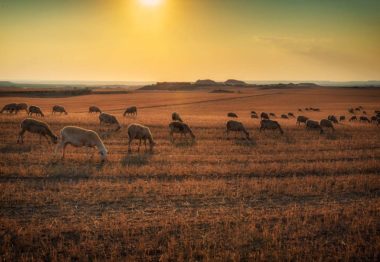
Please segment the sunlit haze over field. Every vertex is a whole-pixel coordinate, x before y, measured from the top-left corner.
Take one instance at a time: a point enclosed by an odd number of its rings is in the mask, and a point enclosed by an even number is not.
[[[0,80],[81,80],[104,81],[193,81],[200,78],[209,78],[219,80],[234,78],[245,80],[332,80],[339,81],[380,79],[380,66],[379,1],[298,1],[294,0],[274,1],[222,0],[81,0],[56,1],[52,0],[0,0]]]

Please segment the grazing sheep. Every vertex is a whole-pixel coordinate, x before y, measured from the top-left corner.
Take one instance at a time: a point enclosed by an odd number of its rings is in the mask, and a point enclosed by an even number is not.
[[[347,118],[345,116],[340,116],[339,121],[343,121]]]
[[[107,156],[108,151],[107,150],[98,134],[95,131],[86,129],[80,127],[72,126],[67,126],[60,130],[61,138],[61,142],[57,146],[55,152],[62,149],[62,160],[65,156],[65,150],[67,145],[71,145],[75,147],[91,147],[89,148],[97,147],[102,161],[105,161]]]
[[[359,109],[362,110],[364,109],[363,106],[358,106]]]
[[[323,133],[323,129],[322,128],[318,122],[313,120],[307,120],[306,125],[306,129],[309,130],[313,129],[318,130],[320,130],[321,135]]]
[[[367,112],[366,111],[362,111],[363,114],[366,115],[367,115]]]
[[[259,117],[255,114],[251,114],[251,118],[253,118],[258,119]]]
[[[229,117],[236,118],[238,118],[237,114],[233,113],[234,112],[230,112],[226,115]]]
[[[146,140],[149,140],[150,148],[151,153],[153,150],[154,145],[156,144],[153,139],[150,129],[148,127],[138,124],[133,123],[128,126],[128,134],[129,138],[128,147],[128,152],[131,152],[131,142],[135,139],[139,139],[139,142],[138,151],[140,151],[141,141],[144,140],[145,148],[146,150]]]
[[[95,106],[90,106],[89,109],[89,113],[102,113],[102,112],[99,107]]]
[[[356,110],[354,111],[358,111],[362,110],[358,107],[354,109]]]
[[[305,108],[305,111],[310,111],[310,109],[309,108]]]
[[[338,123],[338,122],[337,118],[333,115],[329,115],[327,119],[336,124]]]
[[[257,114],[255,111],[251,111],[251,115],[252,114],[258,115]]]
[[[321,110],[318,108],[310,108],[312,112],[313,111],[319,112]]]
[[[301,125],[299,124],[304,123],[306,126],[306,123],[309,118],[304,116],[299,116],[298,115],[296,124]]]
[[[377,116],[373,116],[372,115],[371,120],[372,123],[377,121],[378,117]]]
[[[352,116],[349,120],[350,122],[355,121],[357,121],[357,117],[356,116]]]
[[[272,117],[276,117],[275,113],[269,113],[269,116]]]
[[[175,121],[183,122],[183,121],[180,116],[177,112],[173,112],[172,115],[172,120]]]
[[[333,124],[334,123],[330,120],[326,119],[322,119],[320,122],[321,129],[322,128],[331,128],[334,132],[335,130]]]
[[[304,111],[300,108],[299,107],[298,112],[302,112]]]
[[[290,113],[289,111],[288,116],[291,117],[295,118],[295,116],[291,111]]]
[[[285,119],[289,119],[288,115],[284,114],[283,115],[282,113],[281,118]]]
[[[360,117],[359,121],[362,122],[366,122],[370,123],[370,119],[369,121],[368,117],[364,116],[360,116]]]
[[[281,127],[277,121],[270,120],[264,119],[265,120],[261,120],[260,125],[260,133],[263,130],[269,129],[270,130],[274,130],[278,129],[282,135],[284,133]]]
[[[353,108],[349,108],[348,111],[349,113],[354,114],[355,114],[354,109]]]
[[[15,103],[9,103],[11,104],[6,104],[2,109],[0,112],[1,113],[7,112],[8,113],[13,113],[13,112],[17,113],[17,104]]]
[[[247,131],[242,123],[237,121],[231,120],[229,120],[226,125],[227,131],[226,129],[227,135],[228,137],[230,131],[235,132],[243,132],[248,140],[250,139],[248,131]]]
[[[37,120],[30,118],[26,118],[20,123],[21,130],[18,137],[17,143],[22,143],[24,142],[23,137],[25,132],[27,131],[31,133],[39,134],[40,136],[40,141],[39,141],[41,144],[41,137],[44,136],[48,141],[49,143],[48,137],[50,137],[53,143],[57,143],[58,138],[57,137],[52,131],[47,123]]]
[[[185,136],[189,133],[193,140],[194,138],[195,140],[195,136],[192,131],[188,125],[182,122],[176,121],[174,121],[169,124],[169,126],[171,139],[174,140],[174,133],[178,133]]]
[[[44,117],[44,115],[41,109],[37,106],[30,105],[32,106],[29,107],[29,111],[28,115],[32,116],[33,114],[37,115],[41,115],[39,116]]]
[[[380,114],[380,110],[374,110],[375,115],[376,114]]]
[[[136,116],[137,116],[137,107],[135,106],[133,106],[128,108],[124,111],[123,116],[129,115]]]
[[[24,110],[28,115],[28,105],[25,103],[18,103],[16,109],[17,107],[16,113],[18,113],[18,111]]]
[[[118,131],[121,127],[121,126],[118,121],[114,115],[108,114],[103,112],[99,115],[100,125],[101,126],[103,125],[101,124],[115,125],[117,126],[115,130],[116,131]]]
[[[54,105],[52,109],[52,114],[58,113],[62,114],[63,112],[66,116],[68,114],[64,107],[59,105]]]
[[[260,116],[261,119],[265,119],[269,120],[269,117],[267,113],[263,112],[262,112]]]

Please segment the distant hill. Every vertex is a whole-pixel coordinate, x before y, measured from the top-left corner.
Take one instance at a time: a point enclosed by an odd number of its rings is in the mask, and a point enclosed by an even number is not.
[[[229,79],[223,83],[227,86],[245,86],[248,84],[243,81],[233,79]]]
[[[14,83],[9,81],[0,81],[0,87],[15,87],[18,85]]]
[[[203,80],[197,80],[194,84],[194,85],[201,86],[214,86],[223,85],[223,83],[214,81],[215,80],[205,79]]]

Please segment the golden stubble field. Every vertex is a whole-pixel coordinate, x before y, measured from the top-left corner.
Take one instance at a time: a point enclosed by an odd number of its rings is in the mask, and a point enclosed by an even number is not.
[[[96,150],[68,147],[65,161],[54,155],[54,146],[44,141],[40,145],[38,136],[26,133],[24,145],[16,144],[20,121],[25,117],[25,112],[18,115],[0,115],[0,260],[117,260],[164,261],[187,260],[194,261],[315,260],[378,260],[380,255],[380,197],[380,127],[372,124],[342,122],[336,126],[336,132],[327,132],[321,136],[317,131],[307,132],[303,126],[295,126],[296,119],[285,120],[277,119],[285,131],[284,135],[269,131],[259,133],[259,120],[250,119],[250,111],[302,114],[319,121],[331,114],[348,116],[347,108],[361,105],[371,116],[374,110],[380,110],[380,91],[371,89],[335,89],[321,88],[306,90],[253,90],[232,94],[213,94],[205,92],[146,92],[118,95],[96,95],[61,98],[0,97],[0,106],[12,102],[23,102],[40,106],[46,115],[43,119],[49,123],[56,134],[66,125],[75,125],[99,131],[109,152],[108,162],[101,164]],[[145,153],[144,148],[138,155],[136,141],[131,155],[127,153],[127,125],[133,121],[149,126],[157,143],[153,154]],[[168,126],[173,111],[177,111],[192,128],[196,136],[196,143],[177,139],[173,144],[169,139]],[[98,105],[102,110],[116,115],[124,127],[116,133],[100,131],[98,116],[86,113],[89,105]],[[226,137],[225,127],[227,112],[235,112],[248,129],[253,139],[249,141]],[[122,118],[123,109],[134,104],[140,109],[136,118]],[[70,115],[51,116],[51,107],[55,104],[64,104]],[[320,107],[322,112],[297,112],[297,108]]]

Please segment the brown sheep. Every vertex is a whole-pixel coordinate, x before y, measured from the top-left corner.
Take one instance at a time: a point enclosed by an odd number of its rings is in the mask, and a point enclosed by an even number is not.
[[[260,116],[261,119],[269,119],[269,117],[267,113],[263,112],[262,112]]]
[[[282,113],[281,118],[285,119],[289,119],[288,115],[284,114],[283,115]]]
[[[289,112],[288,115],[290,117],[295,118],[295,115],[291,112]]]
[[[371,123],[377,122],[378,117],[376,116],[372,116],[371,119]]]
[[[299,107],[298,112],[302,112],[304,111],[300,108]]]
[[[362,111],[363,114],[366,115],[367,115],[367,112],[366,111]]]
[[[23,137],[25,132],[27,131],[31,133],[38,134],[40,135],[40,142],[41,144],[41,139],[43,135],[48,141],[49,143],[48,137],[50,137],[53,143],[57,143],[58,138],[57,137],[52,131],[47,123],[37,120],[30,118],[26,118],[21,122],[20,126],[21,130],[18,137],[17,143],[22,143],[24,142]]]
[[[172,120],[175,121],[183,122],[183,121],[180,116],[177,112],[173,112],[172,115]]]
[[[228,136],[229,136],[229,132],[240,132],[244,133],[246,137],[248,140],[250,139],[248,131],[247,131],[242,123],[234,120],[229,120],[226,125],[227,131],[226,129],[227,135]]]
[[[7,112],[8,113],[17,113],[17,104],[15,103],[9,103],[11,104],[6,104],[2,109],[0,112],[1,113]]]
[[[229,117],[236,118],[238,118],[237,114],[232,112],[230,112],[226,115]]]
[[[330,120],[326,119],[322,119],[320,122],[321,129],[322,128],[331,128],[334,132],[335,130],[333,124],[334,123]]]
[[[102,112],[99,107],[95,106],[90,106],[89,109],[89,113],[102,113]]]
[[[195,136],[192,131],[190,127],[186,124],[182,122],[176,121],[174,121],[169,124],[169,126],[171,139],[174,140],[174,133],[178,133],[185,136],[189,133],[193,140],[194,138],[195,140]]]
[[[336,124],[338,123],[338,122],[337,118],[333,115],[329,115],[327,119]]]
[[[309,130],[313,129],[318,130],[320,130],[321,135],[323,132],[323,130],[319,123],[316,121],[312,120],[308,119],[310,120],[307,120],[306,125],[306,129]]]
[[[257,115],[256,111],[251,111],[251,114],[253,114]]]
[[[339,121],[343,121],[347,118],[344,116],[340,116],[339,119]]]
[[[352,116],[349,120],[350,122],[355,121],[357,121],[357,117],[356,116]]]
[[[133,123],[128,126],[128,134],[129,138],[128,147],[128,151],[130,154],[131,150],[131,142],[135,139],[139,139],[139,143],[138,150],[139,152],[142,140],[144,140],[145,147],[146,149],[146,140],[149,140],[150,148],[151,153],[155,144],[153,137],[149,128],[145,126],[138,124]]]
[[[269,113],[270,117],[276,117],[275,113]]]
[[[17,105],[17,109],[16,113],[17,113],[22,110],[24,110],[28,115],[28,105],[25,103],[18,103]]]
[[[71,145],[75,147],[91,147],[89,148],[97,147],[98,150],[101,157],[102,161],[105,161],[108,152],[99,136],[95,131],[82,128],[74,126],[67,126],[60,130],[61,138],[61,142],[57,146],[55,152],[57,153],[58,150],[62,150],[62,160],[65,156],[65,150],[67,145]]]
[[[44,115],[41,109],[37,106],[35,106],[31,105],[28,110],[29,110],[29,111],[28,115],[32,116],[34,114],[38,116],[39,114],[42,117],[44,117]]]
[[[64,107],[59,105],[54,105],[52,109],[52,114],[58,113],[62,114],[63,112],[66,116],[68,114]]]
[[[360,116],[360,117],[359,121],[362,122],[366,122],[370,123],[370,119],[369,121],[368,117],[364,116]]]
[[[121,126],[115,116],[113,115],[102,112],[99,116],[100,124],[101,127],[103,123],[104,124],[111,125],[115,125],[117,126],[115,130],[116,131],[118,131],[121,127]]]
[[[299,116],[298,115],[296,124],[301,125],[299,124],[304,123],[306,126],[306,123],[309,118],[304,116]]]
[[[124,111],[123,116],[129,115],[136,116],[137,116],[137,107],[135,106],[133,106],[128,108]]]
[[[269,129],[270,130],[274,130],[278,129],[279,130],[281,134],[285,134],[284,133],[280,125],[277,121],[269,120],[263,119],[265,120],[261,120],[260,124],[260,133],[263,130]]]

